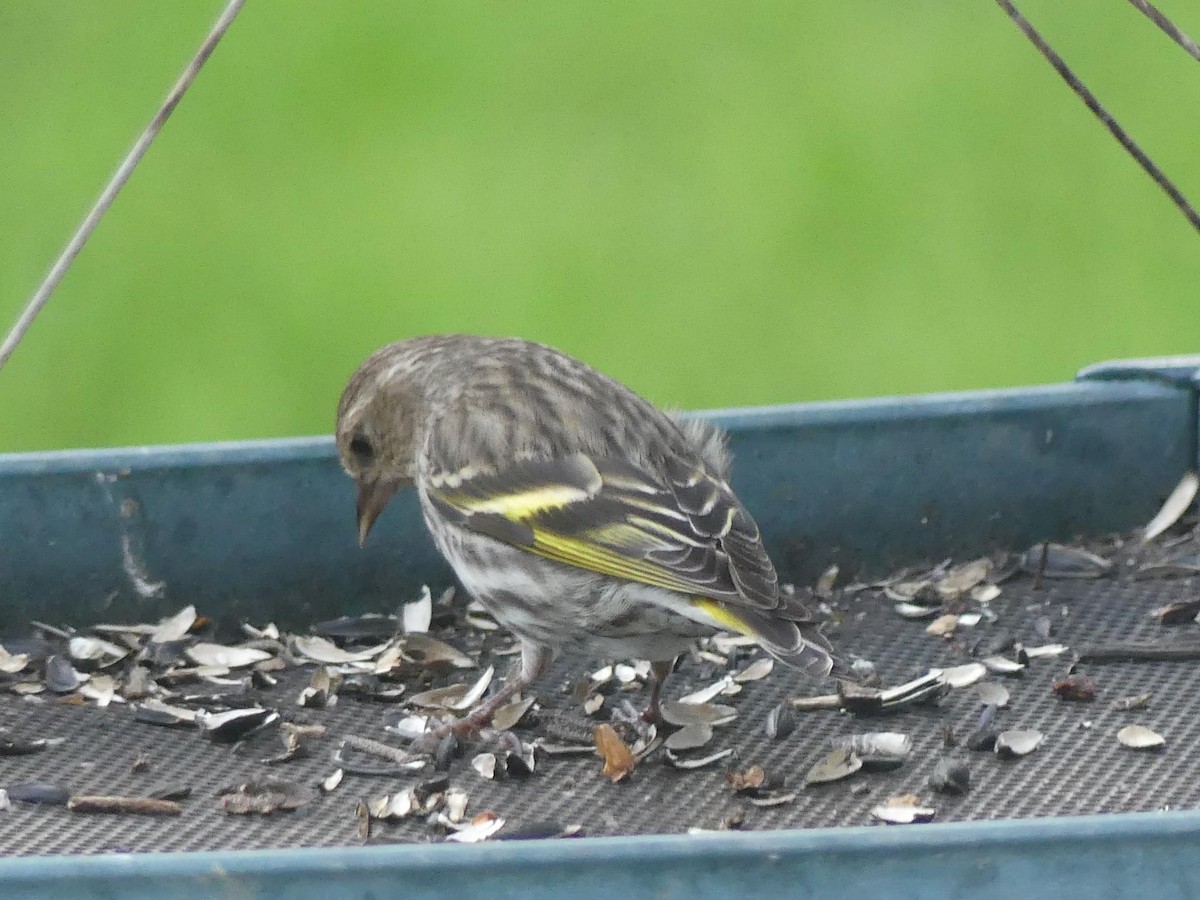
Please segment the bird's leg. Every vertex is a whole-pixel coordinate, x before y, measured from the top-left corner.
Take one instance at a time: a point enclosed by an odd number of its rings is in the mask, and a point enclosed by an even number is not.
[[[652,676],[650,688],[650,695],[647,707],[641,716],[644,721],[661,726],[663,722],[660,707],[661,692],[666,679],[674,669],[675,658],[664,661],[651,661],[651,668]]]
[[[448,735],[453,734],[460,738],[472,737],[489,724],[495,712],[515,695],[530,686],[543,675],[554,657],[553,649],[522,639],[520,664],[511,668],[502,687],[463,718],[424,734],[417,743],[416,749],[431,751]]]

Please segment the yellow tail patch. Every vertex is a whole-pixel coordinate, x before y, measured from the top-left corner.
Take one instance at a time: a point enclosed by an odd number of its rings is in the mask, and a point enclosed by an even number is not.
[[[693,605],[704,613],[721,627],[731,631],[753,637],[757,636],[753,631],[721,602],[702,598],[693,599]]]

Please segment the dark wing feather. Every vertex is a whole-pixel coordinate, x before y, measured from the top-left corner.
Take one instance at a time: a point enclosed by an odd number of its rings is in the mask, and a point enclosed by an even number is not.
[[[679,465],[669,471],[665,483],[626,462],[592,458],[580,453],[560,458],[517,463],[500,470],[433,474],[426,494],[440,514],[462,526],[558,562],[615,577],[672,590],[690,597],[695,608],[721,627],[754,635],[775,657],[810,674],[827,675],[833,662],[826,641],[812,625],[802,604],[780,593],[776,572],[764,550],[757,526],[726,484],[702,470]]]
[[[777,574],[763,544],[758,526],[726,483],[709,475],[702,469],[688,467],[679,460],[668,461],[666,473],[679,509],[687,513],[695,530],[712,536],[726,557],[730,575],[739,597],[747,606],[773,610],[779,602],[779,583]]]
[[[678,464],[667,472],[666,484],[624,461],[593,459],[579,453],[555,459],[517,463],[498,471],[435,474],[430,481],[429,496],[439,510],[456,523],[555,560],[613,576],[761,610],[773,610],[780,604],[777,575],[761,544],[758,528],[726,484],[701,471]]]

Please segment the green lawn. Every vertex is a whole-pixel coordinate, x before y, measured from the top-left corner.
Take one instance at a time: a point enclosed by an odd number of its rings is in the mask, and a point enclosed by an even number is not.
[[[516,335],[547,341],[584,358],[664,404],[705,407],[974,388],[1067,379],[1078,366],[1109,357],[1200,351],[1200,239],[991,2],[583,2],[335,3],[252,0],[0,379],[0,450],[243,438],[328,432],[343,381],[370,349],[406,335],[451,329]],[[223,4],[193,0],[3,0],[0,6],[0,324],[6,329]],[[1160,164],[1200,203],[1200,68],[1123,1],[1024,0],[1024,10]],[[1194,4],[1164,0],[1162,7],[1195,36],[1200,16]]]

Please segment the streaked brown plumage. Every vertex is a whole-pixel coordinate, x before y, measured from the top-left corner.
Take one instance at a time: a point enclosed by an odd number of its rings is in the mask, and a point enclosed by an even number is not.
[[[826,675],[833,664],[826,644],[799,603],[782,592],[757,527],[726,482],[729,460],[720,431],[703,421],[678,422],[614,380],[550,347],[520,340],[444,334],[398,342],[373,353],[352,377],[338,405],[337,444],[344,468],[357,481],[360,540],[399,487],[416,485],[426,525],[465,587],[522,641],[522,671],[467,720],[466,728],[479,727],[505,698],[537,678],[559,650],[584,644],[603,655],[650,659],[657,675],[650,712],[657,711],[658,688],[676,656],[697,638],[721,628],[749,633],[773,656],[810,674]]]

